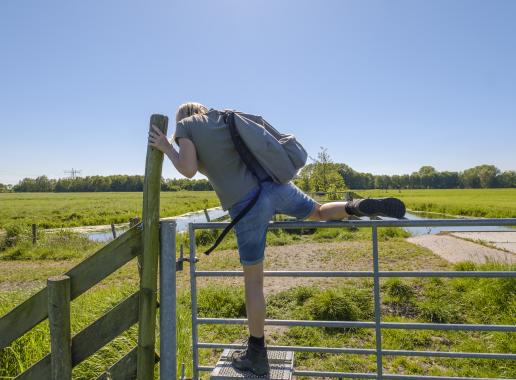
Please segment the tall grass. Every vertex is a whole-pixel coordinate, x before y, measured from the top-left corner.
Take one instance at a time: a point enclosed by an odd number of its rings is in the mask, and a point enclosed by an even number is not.
[[[102,243],[92,241],[87,238],[79,234],[68,231],[59,231],[46,233],[41,230],[38,234],[37,242],[33,244],[30,230],[27,226],[19,225],[11,225],[7,227],[6,238],[0,242],[0,260],[65,260],[86,257],[99,249],[102,245]]]

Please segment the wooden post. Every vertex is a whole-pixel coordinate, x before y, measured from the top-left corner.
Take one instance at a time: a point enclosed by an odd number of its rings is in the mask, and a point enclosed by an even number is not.
[[[51,340],[51,380],[66,380],[72,378],[71,340],[70,313],[70,278],[64,274],[60,276],[51,277],[47,280],[48,292],[48,312]]]
[[[157,295],[157,274],[159,247],[159,233],[160,187],[163,157],[163,153],[152,147],[148,146],[147,151],[143,198],[143,238],[142,274],[140,282],[139,327],[137,358],[137,380],[152,380],[154,376],[155,338]],[[151,115],[150,124],[158,127],[163,133],[167,134],[168,119],[165,115]],[[149,125],[149,130],[153,129]]]
[[[206,208],[202,209],[204,210],[204,212],[207,222],[211,222],[210,217]]]
[[[37,240],[37,233],[36,224],[32,224],[32,244],[35,245]]]
[[[116,237],[116,232],[114,223],[111,223],[111,228],[112,234],[114,239],[116,239],[117,235]]]

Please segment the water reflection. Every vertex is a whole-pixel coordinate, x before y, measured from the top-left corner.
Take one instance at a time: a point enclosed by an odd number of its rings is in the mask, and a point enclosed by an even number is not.
[[[440,226],[438,227],[404,227],[412,236],[416,236],[428,234],[437,234],[444,231],[452,232],[455,231],[516,231],[510,227],[498,226],[454,226],[452,227]],[[175,217],[178,232],[185,232],[188,228],[188,223],[197,223],[206,222],[204,211],[194,212]],[[449,215],[434,213],[406,213],[405,217],[410,220],[445,219],[456,219]],[[94,241],[103,242],[113,239],[111,230],[84,233],[83,235]],[[227,217],[228,213],[220,208],[214,208],[207,210],[211,220]],[[129,229],[129,226],[115,228],[118,236]]]
[[[194,212],[178,216],[172,218],[176,220],[178,232],[183,232],[187,231],[189,222],[195,223],[206,222],[206,217],[204,211]],[[91,240],[99,242],[105,242],[113,239],[113,237],[111,229],[107,229],[103,231],[90,232],[82,234],[82,235],[87,237]],[[207,210],[209,216],[212,221],[223,217],[227,215],[227,211],[223,211],[222,208],[213,208]],[[115,227],[117,237],[123,233],[129,229],[128,225],[121,227]]]
[[[516,231],[510,227],[500,226],[439,226],[437,227],[404,227],[405,230],[409,232],[412,236],[416,236],[428,234],[437,234],[444,231],[448,232],[461,231],[496,231]],[[440,219],[458,219],[451,216],[442,214],[432,213],[406,213],[405,217],[410,220],[417,220]]]

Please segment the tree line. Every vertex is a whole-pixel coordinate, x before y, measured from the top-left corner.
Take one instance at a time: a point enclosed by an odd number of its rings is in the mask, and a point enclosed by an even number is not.
[[[465,188],[516,188],[516,171],[500,171],[495,165],[479,165],[461,172],[453,171],[437,171],[433,166],[423,166],[417,171],[410,174],[398,175],[376,175],[369,173],[357,172],[347,165],[342,163],[333,163],[325,147],[321,149],[316,158],[312,158],[313,162],[305,166],[299,173],[295,182],[302,190],[314,192],[320,191],[331,192],[341,191],[347,189],[442,189]]]
[[[49,179],[48,177],[43,175],[36,178],[26,178],[22,180],[17,184],[13,186],[4,185],[0,184],[0,192],[5,192],[9,191],[18,192],[139,192],[143,191],[144,176],[140,175],[121,175],[99,176],[91,176],[72,178]],[[161,179],[161,191],[175,191],[186,190],[193,191],[214,190],[208,180],[204,179]]]
[[[336,192],[348,189],[442,189],[465,188],[516,188],[516,171],[501,171],[493,165],[482,165],[467,169],[461,172],[451,171],[437,171],[433,166],[423,166],[417,171],[410,174],[398,175],[376,175],[369,173],[357,172],[347,165],[342,163],[334,163],[324,147],[315,159],[301,170],[294,182],[304,191],[315,191]],[[112,175],[110,176],[86,176],[88,177],[50,179],[45,176],[40,176],[34,179],[27,177],[14,186],[0,184],[0,192],[118,192],[133,191],[138,192],[143,190],[144,175]],[[208,180],[204,179],[161,179],[161,191],[178,191],[182,190],[195,191],[214,190]]]

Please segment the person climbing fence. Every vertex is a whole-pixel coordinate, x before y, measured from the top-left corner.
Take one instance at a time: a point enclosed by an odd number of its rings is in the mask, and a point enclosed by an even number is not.
[[[267,374],[269,368],[264,334],[265,304],[263,289],[263,264],[268,226],[274,215],[283,214],[302,220],[326,221],[346,219],[350,216],[383,216],[401,218],[405,215],[405,204],[397,198],[371,198],[340,202],[319,203],[303,192],[290,180],[303,164],[303,148],[292,135],[284,135],[277,131],[260,116],[229,110],[221,111],[191,102],[180,105],[176,114],[176,128],[173,139],[180,149],[175,148],[164,133],[154,126],[149,133],[149,144],[167,155],[176,169],[184,176],[191,178],[198,172],[206,176],[215,190],[223,209],[228,211],[233,223],[220,236],[219,242],[234,224],[236,234],[238,250],[244,274],[246,308],[248,321],[249,335],[245,349],[233,352],[232,363],[236,369],[249,371],[259,376]],[[289,166],[289,158],[294,164]]]

